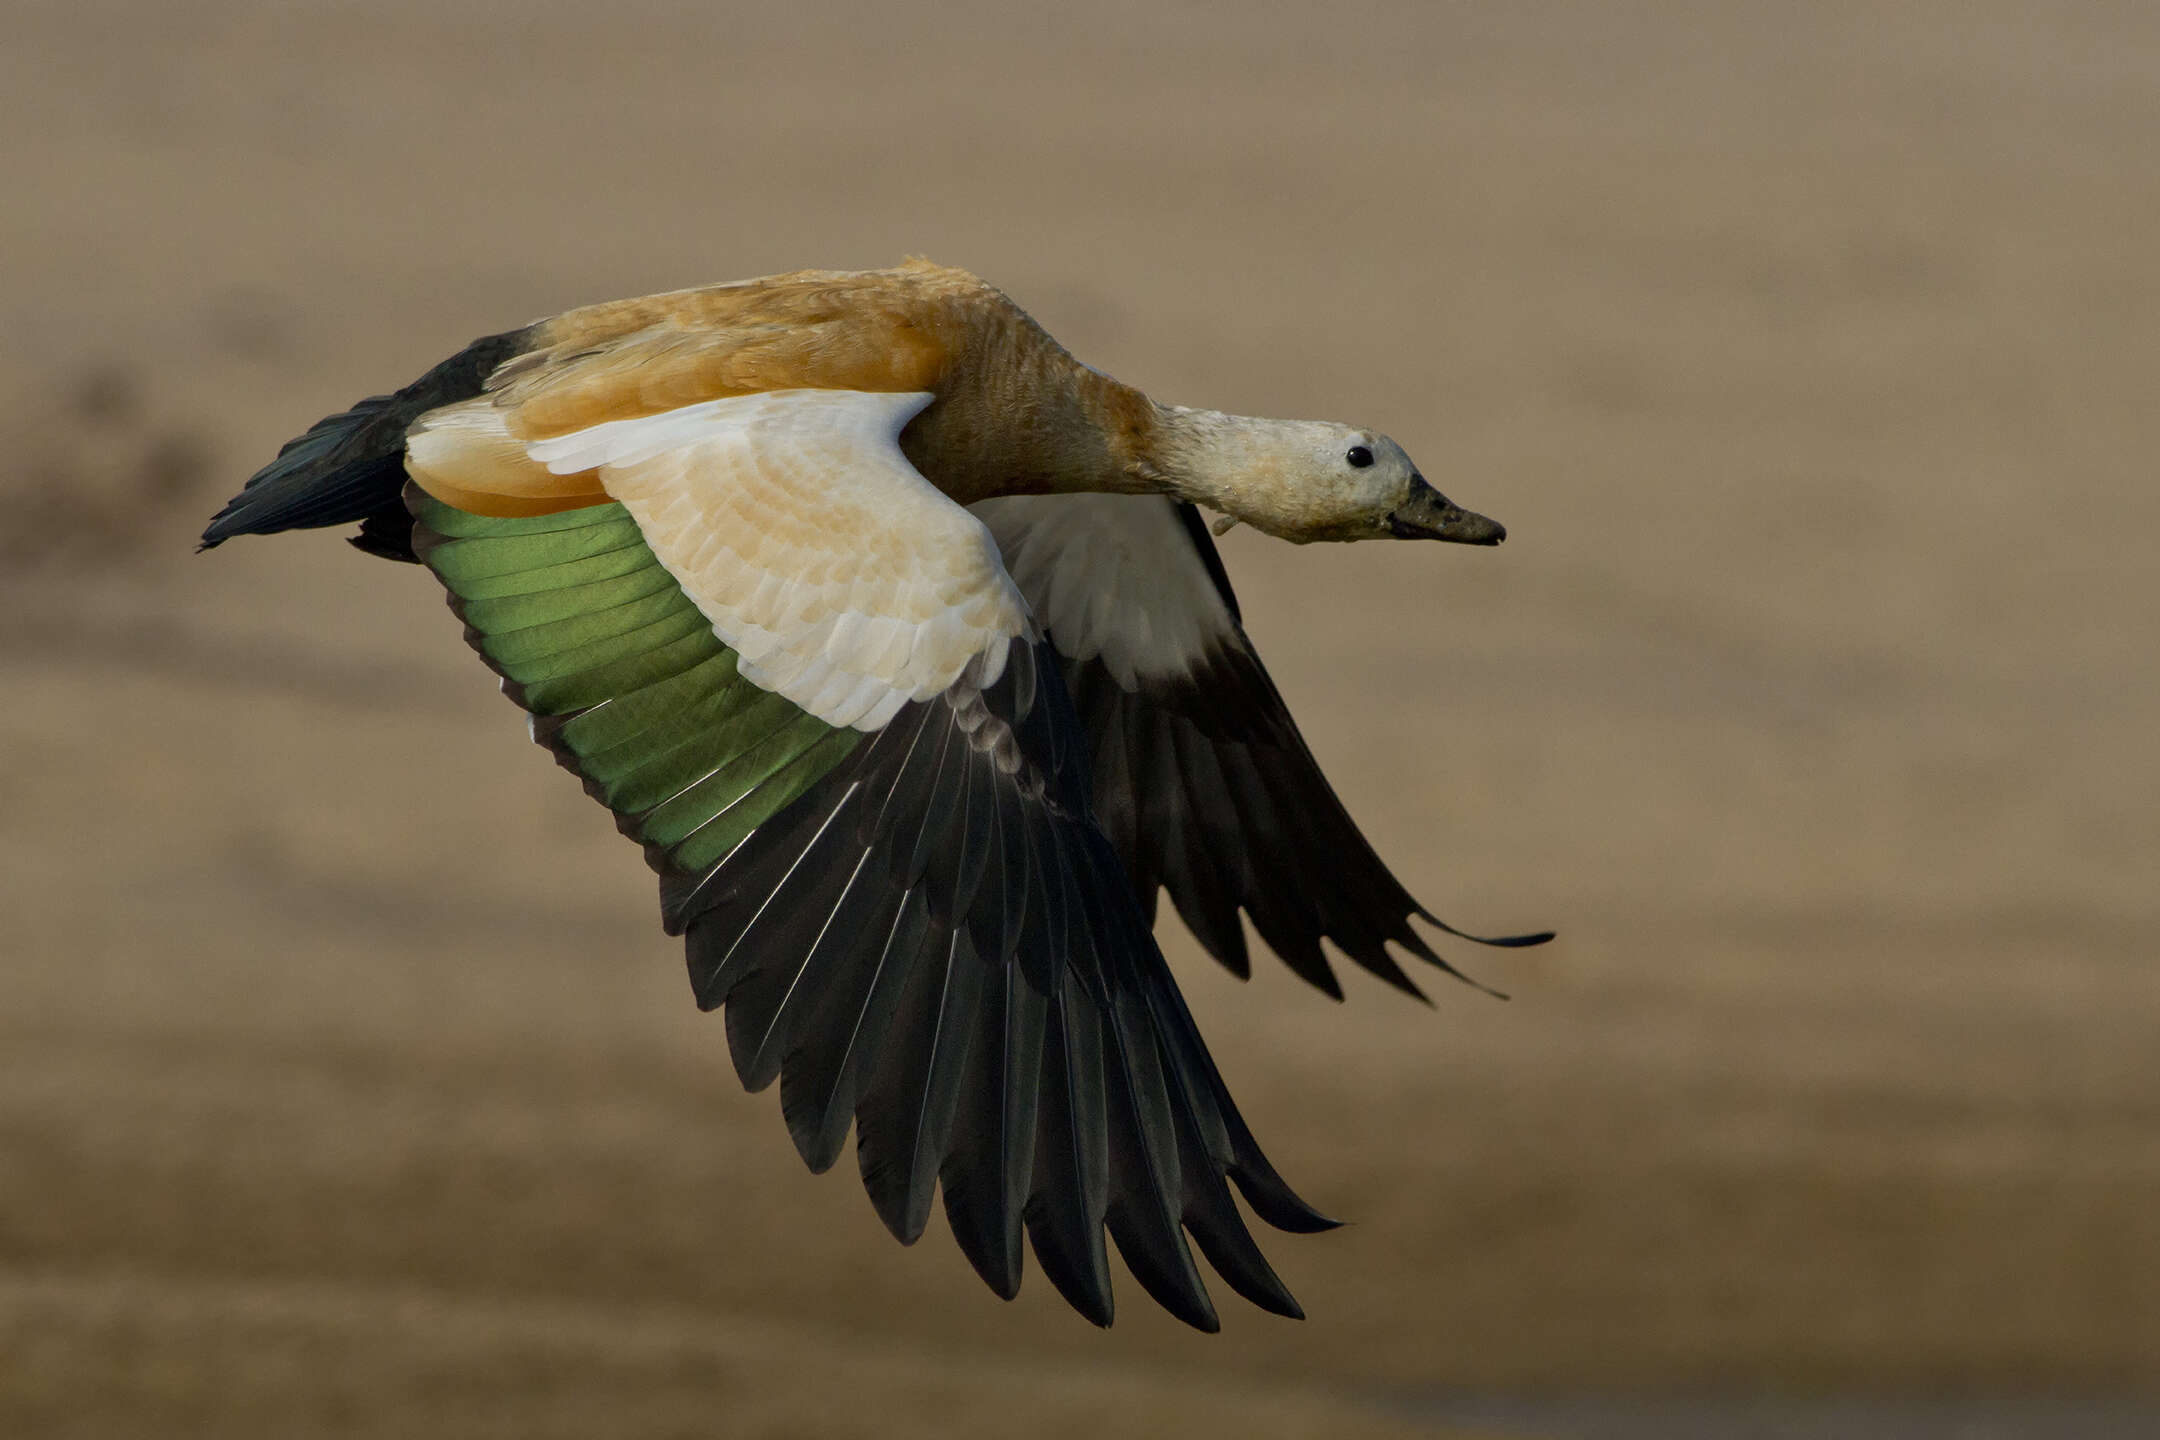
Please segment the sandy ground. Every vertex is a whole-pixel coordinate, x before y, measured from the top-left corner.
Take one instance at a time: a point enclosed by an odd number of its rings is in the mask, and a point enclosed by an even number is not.
[[[2149,7],[1662,5],[1176,7],[840,6],[790,20],[722,5],[13,3],[0,53],[0,426],[10,454],[0,567],[0,1431],[10,1435],[1385,1435],[1423,1430],[1456,1393],[2150,1393],[2160,1382],[2160,708],[2152,456],[2160,447],[2160,13]],[[1558,926],[1561,942],[1529,955],[1456,954],[1513,1002],[1443,985],[1429,1011],[1355,978],[1338,1008],[1273,969],[1240,987],[1166,925],[1165,943],[1244,1107],[1285,1173],[1351,1228],[1270,1246],[1312,1320],[1229,1309],[1223,1337],[1187,1335],[1125,1284],[1118,1328],[1093,1332],[1035,1277],[1012,1307],[985,1293],[942,1233],[895,1248],[847,1175],[804,1175],[765,1096],[736,1094],[717,1023],[695,1014],[635,850],[520,731],[426,580],[314,535],[187,553],[208,511],[289,434],[485,333],[578,302],[810,264],[879,265],[912,251],[992,276],[1091,363],[1180,402],[1379,424],[1451,495],[1511,526],[1501,551],[1224,544],[1254,635],[1352,810],[1427,903],[1468,927]],[[1550,1434],[1596,1434],[1596,1414],[1499,1408]]]

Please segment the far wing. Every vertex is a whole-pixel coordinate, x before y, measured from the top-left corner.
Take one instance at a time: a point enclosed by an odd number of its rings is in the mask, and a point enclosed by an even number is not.
[[[1152,918],[1160,887],[1204,947],[1238,976],[1250,974],[1241,910],[1265,942],[1298,974],[1337,999],[1343,993],[1320,943],[1326,939],[1363,968],[1411,994],[1422,994],[1388,951],[1389,941],[1454,974],[1409,922],[1414,915],[1457,937],[1508,946],[1541,943],[1549,933],[1486,940],[1448,927],[1413,898],[1375,854],[1325,779],[1246,635],[1220,558],[1196,509],[1165,496],[1086,495],[994,498],[971,507],[996,536],[1008,569],[1062,658],[1094,763],[1093,804]]]

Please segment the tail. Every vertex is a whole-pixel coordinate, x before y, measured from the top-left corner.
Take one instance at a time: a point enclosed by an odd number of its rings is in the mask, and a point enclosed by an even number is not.
[[[405,431],[427,410],[479,395],[490,372],[528,346],[529,328],[481,338],[394,394],[368,397],[343,413],[325,418],[282,448],[276,459],[255,474],[204,529],[200,549],[209,550],[231,537],[360,522],[362,531],[350,541],[364,552],[412,562],[411,519],[403,505]]]

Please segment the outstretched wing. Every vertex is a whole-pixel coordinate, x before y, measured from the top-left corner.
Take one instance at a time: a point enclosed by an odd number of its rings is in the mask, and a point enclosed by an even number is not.
[[[532,443],[533,457],[602,484],[615,501],[540,515],[481,517],[409,488],[418,548],[540,739],[610,808],[660,873],[664,923],[684,936],[697,1002],[722,1007],[737,1072],[753,1090],[779,1079],[788,1131],[813,1170],[835,1163],[852,1122],[864,1183],[880,1216],[903,1242],[919,1237],[938,1187],[959,1243],[993,1290],[1010,1297],[1021,1283],[1023,1231],[1059,1291],[1096,1324],[1112,1318],[1105,1228],[1151,1295],[1192,1325],[1217,1325],[1186,1236],[1237,1291],[1274,1312],[1299,1313],[1247,1230],[1226,1181],[1271,1225],[1301,1231],[1329,1225],[1288,1189],[1259,1150],[1200,1040],[1110,844],[1089,813],[1088,759],[1070,697],[981,525],[906,467],[895,438],[921,397],[825,391],[719,400]],[[415,475],[458,481],[453,455],[440,451]]]
[[[1355,963],[1413,995],[1423,995],[1388,950],[1389,941],[1450,973],[1456,973],[1409,923],[1414,915],[1461,939],[1506,946],[1540,944],[1550,933],[1483,940],[1447,926],[1411,896],[1374,852],[1324,777],[1247,637],[1219,555],[1195,507],[1160,496],[1084,495],[994,498],[971,507],[996,536],[1010,573],[1063,661],[1093,763],[1093,804],[1152,921],[1158,889],[1166,889],[1185,923],[1208,951],[1241,978],[1251,969],[1239,913],[1295,972],[1336,999],[1343,993],[1320,942],[1330,941]]]

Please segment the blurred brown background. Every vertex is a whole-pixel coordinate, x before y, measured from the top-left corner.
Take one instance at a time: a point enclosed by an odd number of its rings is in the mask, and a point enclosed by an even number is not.
[[[723,4],[9,2],[0,41],[0,676],[0,1431],[10,1435],[1388,1435],[1459,1423],[1540,1435],[1777,1433],[1687,1410],[1758,1392],[1857,1405],[1841,1434],[1916,1433],[1946,1394],[2007,1434],[2136,1434],[2160,1378],[2160,690],[2154,662],[2160,508],[2160,11],[2145,5],[1524,5],[741,7]],[[1348,1230],[1269,1244],[1313,1318],[1297,1326],[1227,1303],[1223,1337],[1189,1335],[1124,1282],[1118,1328],[1092,1331],[1035,1275],[1011,1307],[988,1295],[943,1234],[894,1247],[848,1173],[805,1175],[766,1096],[738,1095],[717,1021],[695,1013],[637,853],[524,735],[423,574],[367,560],[325,533],[188,551],[208,513],[289,435],[488,332],[586,301],[797,267],[883,265],[913,252],[978,269],[1089,362],[1180,403],[1375,423],[1400,438],[1444,491],[1512,527],[1501,551],[1224,542],[1251,629],[1344,797],[1412,889],[1467,928],[1558,926],[1558,944],[1522,955],[1449,951],[1513,1002],[1441,982],[1427,1011],[1355,975],[1339,1008],[1272,967],[1240,987],[1164,925],[1194,1009],[1273,1158]]]

